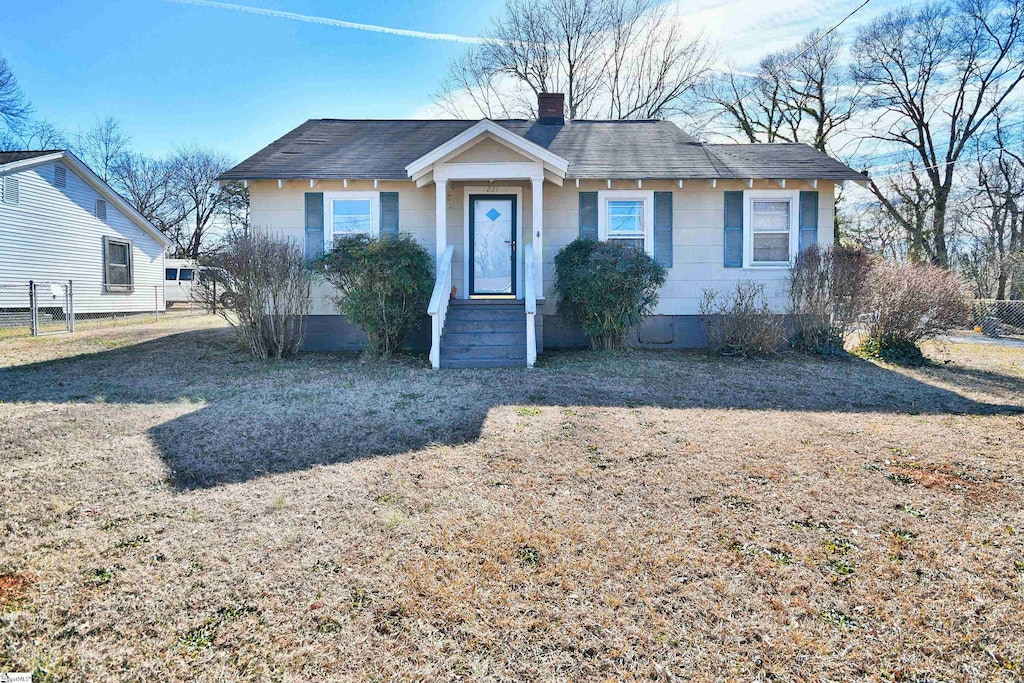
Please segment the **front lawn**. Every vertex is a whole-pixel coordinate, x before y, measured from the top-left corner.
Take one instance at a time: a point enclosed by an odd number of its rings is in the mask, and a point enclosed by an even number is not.
[[[1024,349],[952,344],[927,350],[935,365],[903,371],[864,361],[734,361],[681,352],[548,353],[536,370],[431,371],[418,357],[383,366],[353,357],[307,355],[293,362],[256,362],[233,349],[228,331],[212,318],[187,318],[52,338],[3,340],[0,359],[0,672],[34,670],[40,680],[733,680],[1019,680],[1024,661]]]

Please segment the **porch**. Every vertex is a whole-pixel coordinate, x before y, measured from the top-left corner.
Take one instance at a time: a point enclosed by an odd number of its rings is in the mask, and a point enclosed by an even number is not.
[[[563,184],[568,165],[564,159],[486,119],[409,165],[406,170],[418,187],[434,184],[436,271],[435,287],[427,311],[431,319],[431,362],[434,367],[487,367],[534,364],[539,350],[537,308],[544,291],[544,183]]]

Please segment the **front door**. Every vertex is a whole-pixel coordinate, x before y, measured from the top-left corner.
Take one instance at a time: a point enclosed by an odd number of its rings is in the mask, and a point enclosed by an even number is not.
[[[516,195],[470,195],[469,253],[471,257],[469,291],[470,295],[493,296],[516,296]]]

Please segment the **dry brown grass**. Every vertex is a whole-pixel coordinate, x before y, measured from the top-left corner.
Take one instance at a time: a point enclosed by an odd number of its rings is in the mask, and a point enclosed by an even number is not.
[[[431,371],[417,358],[382,366],[350,357],[310,356],[284,363],[251,361],[230,346],[228,331],[206,318],[57,337],[3,343],[0,377],[0,577],[27,577],[0,607],[0,670],[37,670],[37,680],[556,680],[1019,680],[1024,662],[1024,474],[1024,352],[996,347],[929,347],[935,366],[899,371],[863,361],[725,361],[687,352],[549,353],[535,370]]]

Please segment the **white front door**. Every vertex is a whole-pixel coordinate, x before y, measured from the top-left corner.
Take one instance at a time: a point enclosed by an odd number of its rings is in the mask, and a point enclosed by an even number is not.
[[[469,290],[470,295],[487,296],[516,296],[516,259],[518,246],[516,242],[516,195],[470,195],[469,226],[470,249]]]

